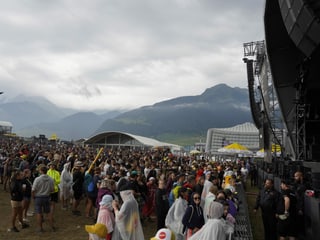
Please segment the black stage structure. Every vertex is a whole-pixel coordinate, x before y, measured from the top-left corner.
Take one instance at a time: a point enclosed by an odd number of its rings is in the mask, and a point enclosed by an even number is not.
[[[294,172],[300,170],[305,174],[306,182],[315,193],[313,197],[305,195],[305,220],[306,234],[304,239],[314,239],[320,235],[320,112],[320,0],[266,0],[264,16],[265,41],[253,42],[244,44],[244,61],[247,67],[249,95],[253,120],[261,134],[261,144],[267,153],[263,162],[260,163],[259,176],[261,180],[270,177],[274,179],[276,185],[280,185],[280,179],[293,179]],[[280,159],[273,157],[271,150],[272,143],[280,145],[282,150]],[[273,98],[272,92],[275,92],[275,98]],[[280,134],[278,129],[284,129]],[[250,59],[253,55],[256,59]],[[280,114],[275,111],[279,110]]]

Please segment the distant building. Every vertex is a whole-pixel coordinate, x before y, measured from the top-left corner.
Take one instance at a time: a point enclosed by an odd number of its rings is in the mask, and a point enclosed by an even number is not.
[[[0,135],[7,134],[11,134],[12,132],[12,130],[13,126],[11,122],[4,121],[0,121]]]
[[[228,128],[212,128],[208,129],[207,134],[206,146],[205,151],[210,154],[216,154],[218,149],[233,143],[236,142],[246,147],[252,151],[257,151],[259,148],[259,132],[255,125],[251,123],[247,122],[246,123],[238,125]]]
[[[182,147],[174,144],[169,143],[161,142],[155,139],[145,137],[122,132],[103,132],[98,134],[91,137],[83,143],[89,145],[96,147],[104,147],[109,146],[107,147],[122,148],[159,148],[169,148],[173,152],[177,152],[181,151]]]

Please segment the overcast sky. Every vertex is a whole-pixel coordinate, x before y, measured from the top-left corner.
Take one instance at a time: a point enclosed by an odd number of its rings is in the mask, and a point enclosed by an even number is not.
[[[76,0],[0,0],[0,91],[6,92],[0,96],[3,100],[20,94],[45,97],[56,105],[85,110],[108,109],[131,109],[182,96],[198,95],[216,84],[225,83],[232,87],[247,87],[246,68],[243,62],[243,43],[264,40],[263,22],[264,0]]]

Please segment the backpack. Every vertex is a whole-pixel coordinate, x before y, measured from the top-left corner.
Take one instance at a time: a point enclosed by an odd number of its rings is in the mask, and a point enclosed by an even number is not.
[[[94,190],[94,183],[92,179],[91,182],[88,184],[87,189],[88,192],[93,192]]]
[[[85,174],[84,187],[87,192],[93,192],[94,188],[94,184],[92,175],[88,173]]]
[[[185,232],[185,230],[189,227],[189,223],[190,223],[194,213],[194,207],[191,205],[189,205],[189,208],[191,208],[191,213],[188,219],[186,219],[185,215],[182,220],[182,222],[184,226],[183,232]]]

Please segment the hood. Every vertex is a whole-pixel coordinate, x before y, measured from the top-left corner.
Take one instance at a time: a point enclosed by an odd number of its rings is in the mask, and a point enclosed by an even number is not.
[[[50,181],[53,179],[51,177],[46,174],[43,174],[40,176],[42,180],[48,182],[46,181]]]
[[[123,190],[125,191],[120,191],[120,195],[122,200],[124,201],[122,202],[125,202],[131,199],[134,199],[134,196],[132,190]]]

